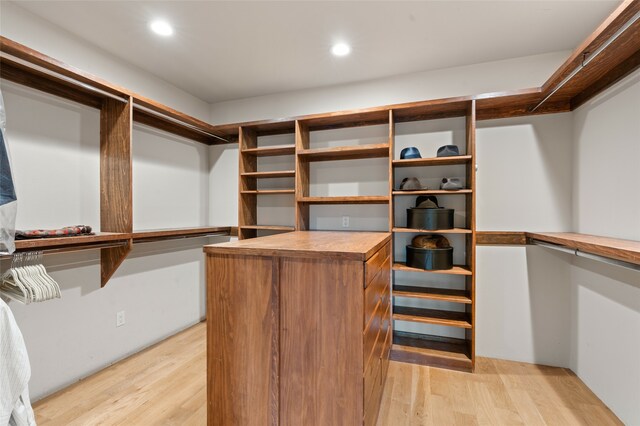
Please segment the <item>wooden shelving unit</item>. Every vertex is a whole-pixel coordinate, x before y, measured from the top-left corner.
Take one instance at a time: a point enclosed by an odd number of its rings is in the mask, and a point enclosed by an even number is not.
[[[277,131],[272,128],[263,129],[247,126],[239,129],[239,198],[238,239],[256,238],[259,232],[290,232],[296,228],[292,226],[286,226],[262,224],[258,225],[258,196],[281,195],[295,195],[295,189],[258,189],[258,182],[262,179],[296,178],[296,170],[264,171],[258,171],[258,157],[290,156],[295,154],[295,145],[285,145],[259,146],[259,140],[260,136],[291,133],[289,127],[282,128]]]
[[[416,118],[429,119],[464,117],[466,124],[466,142],[464,156],[399,160],[390,159],[390,228],[394,235],[394,245],[396,235],[442,234],[464,238],[464,246],[454,246],[454,251],[465,250],[465,265],[456,265],[446,270],[426,270],[407,266],[402,260],[394,259],[392,267],[393,320],[431,326],[450,327],[463,330],[465,339],[453,339],[422,333],[395,331],[392,352],[392,359],[473,371],[475,363],[475,202],[475,146],[476,104],[473,100],[462,104],[457,101],[450,105],[441,105],[442,110],[440,115],[432,109],[413,115],[392,111],[391,127],[397,126],[399,122],[412,120]],[[402,227],[395,224],[395,198],[421,195],[447,196],[452,195],[464,196],[465,214],[465,226],[444,230],[425,230]],[[393,189],[396,169],[410,167],[418,169],[439,166],[461,166],[465,167],[466,182],[467,188],[458,191],[430,190],[401,191]],[[428,278],[434,275],[448,275],[447,282],[464,280],[464,289],[434,287]],[[453,304],[449,309],[403,306],[403,299],[414,299],[423,303],[436,302]],[[425,285],[405,284],[400,274],[408,274],[419,278]],[[391,129],[391,146],[395,146],[395,129]],[[401,250],[393,249],[394,255]]]
[[[101,286],[105,285],[131,250],[133,230],[132,185],[132,127],[135,122],[209,145],[232,142],[234,137],[228,138],[213,126],[205,122],[77,69],[4,37],[0,37],[0,76],[4,79],[84,105],[98,109],[100,113],[100,232],[93,236],[86,236],[18,242],[18,250],[39,249],[50,252],[101,248]]]

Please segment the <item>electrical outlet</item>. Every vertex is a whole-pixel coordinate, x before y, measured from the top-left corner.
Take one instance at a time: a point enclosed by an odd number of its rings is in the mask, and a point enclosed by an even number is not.
[[[342,219],[342,227],[344,228],[348,228],[350,223],[350,217],[348,216],[343,216]]]
[[[118,311],[116,315],[116,327],[120,327],[124,325],[125,323],[125,311]]]

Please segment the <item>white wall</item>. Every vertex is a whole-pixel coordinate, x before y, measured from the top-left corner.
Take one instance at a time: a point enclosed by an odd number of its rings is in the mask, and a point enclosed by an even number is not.
[[[205,314],[204,275],[202,245],[221,239],[196,239],[137,245],[106,286],[101,290],[99,251],[88,251],[45,256],[45,265],[62,289],[62,299],[24,306],[16,302],[9,302],[24,335],[32,365],[31,394],[38,399],[203,319]],[[17,224],[20,228],[45,228],[84,223],[99,228],[99,111],[4,81],[1,86],[7,112],[7,134],[11,150],[19,200]],[[209,147],[135,124],[134,129],[134,225],[136,229],[206,225],[209,221]],[[31,15],[12,3],[2,2],[0,28],[3,35],[173,107],[207,120],[210,106],[200,100],[75,38],[59,28]],[[115,328],[116,311],[126,311],[126,325]],[[3,260],[2,271],[8,265]]]
[[[634,240],[640,240],[640,153],[640,70],[636,72],[574,111],[574,158],[573,193],[574,231],[584,233]],[[572,317],[572,341],[571,368],[627,425],[640,425],[640,304],[640,272],[633,271],[591,260],[573,258],[571,267]]]
[[[218,124],[285,117],[375,106],[456,96],[473,95],[498,91],[513,90],[540,86],[558,67],[569,56],[570,51],[557,52],[493,62],[409,74],[358,83],[276,94],[224,102],[213,104],[211,110],[211,121]]]

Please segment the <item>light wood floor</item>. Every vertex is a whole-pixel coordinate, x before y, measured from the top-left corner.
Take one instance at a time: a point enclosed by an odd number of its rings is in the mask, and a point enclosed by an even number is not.
[[[611,412],[572,372],[564,369],[483,358],[478,358],[476,374],[471,374],[391,362],[380,413],[378,426],[459,425],[618,425],[622,424]],[[36,417],[39,425],[202,425],[206,424],[205,371],[205,324],[201,323],[35,404]]]

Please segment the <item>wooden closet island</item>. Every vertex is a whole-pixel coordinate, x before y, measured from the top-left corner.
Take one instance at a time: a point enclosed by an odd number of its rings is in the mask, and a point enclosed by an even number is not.
[[[383,232],[340,232],[304,231],[205,246],[207,283],[207,408],[209,425],[375,425],[387,371],[392,336],[390,277],[391,234]]]

